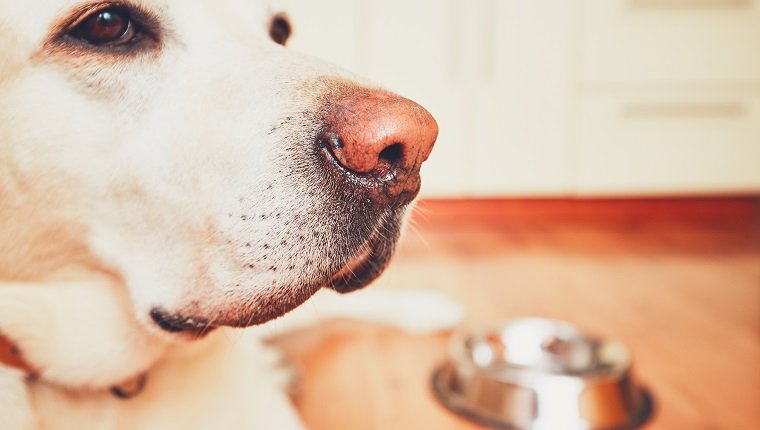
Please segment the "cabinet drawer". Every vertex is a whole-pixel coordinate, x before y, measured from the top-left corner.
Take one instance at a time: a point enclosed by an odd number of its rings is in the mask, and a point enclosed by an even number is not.
[[[760,79],[760,0],[584,0],[583,11],[583,80],[591,82],[632,82],[734,80],[743,81]]]
[[[760,97],[697,95],[685,97],[643,96],[613,99],[587,97],[582,103],[582,113],[577,181],[577,188],[581,194],[648,194],[667,193],[760,192]]]

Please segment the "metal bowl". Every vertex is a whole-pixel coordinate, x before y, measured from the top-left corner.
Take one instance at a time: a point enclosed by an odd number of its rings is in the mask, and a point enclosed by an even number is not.
[[[586,336],[569,323],[541,318],[524,318],[511,321],[502,326],[455,337],[452,342],[450,360],[435,371],[432,382],[435,395],[449,409],[481,423],[503,429],[546,430],[628,430],[640,427],[652,413],[652,401],[647,392],[636,385],[632,379],[630,354],[623,345]]]

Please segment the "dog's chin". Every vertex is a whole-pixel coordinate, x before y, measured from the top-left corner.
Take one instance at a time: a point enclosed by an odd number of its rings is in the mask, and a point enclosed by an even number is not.
[[[161,333],[180,340],[193,340],[202,338],[216,329],[222,327],[234,327],[239,328],[262,324],[282,316],[303,303],[321,288],[329,288],[341,293],[347,293],[367,286],[384,271],[393,253],[396,237],[388,238],[374,235],[357,250],[340,269],[333,273],[316,274],[312,279],[322,279],[322,281],[274,287],[257,293],[252,297],[241,300],[240,304],[225,305],[223,309],[181,309],[174,312],[159,306],[150,309],[150,318],[154,329],[158,328]]]

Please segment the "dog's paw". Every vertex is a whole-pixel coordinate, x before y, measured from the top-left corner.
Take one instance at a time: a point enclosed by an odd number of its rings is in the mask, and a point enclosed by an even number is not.
[[[423,334],[454,329],[462,319],[464,314],[464,307],[459,303],[440,293],[421,291],[406,291],[404,292],[388,292],[388,313],[381,317],[389,325],[396,327],[413,334]]]

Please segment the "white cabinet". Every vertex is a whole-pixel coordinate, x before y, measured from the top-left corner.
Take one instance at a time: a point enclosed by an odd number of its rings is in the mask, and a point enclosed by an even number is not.
[[[579,41],[581,89],[578,100],[579,115],[577,173],[574,189],[579,194],[671,194],[760,192],[760,39],[760,3],[756,0],[582,0]]]
[[[430,196],[557,195],[605,194],[609,195],[716,192],[760,192],[760,0],[369,0],[286,0],[296,26],[292,46],[347,67],[425,105],[438,119],[442,133],[429,162],[424,165],[423,194]]]

